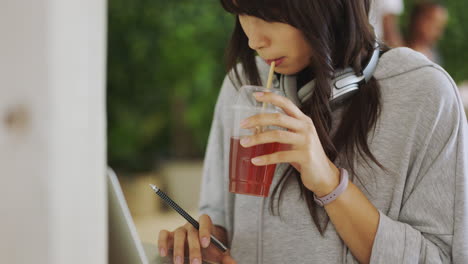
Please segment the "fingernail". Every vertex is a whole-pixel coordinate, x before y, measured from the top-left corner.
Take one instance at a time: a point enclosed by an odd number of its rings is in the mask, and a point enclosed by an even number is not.
[[[264,94],[264,92],[255,92],[254,95],[256,97],[262,97]]]
[[[163,257],[167,256],[166,255],[166,250],[164,248],[160,248],[160,255]]]
[[[244,146],[250,142],[250,138],[246,137],[244,138],[242,138],[240,142],[242,146],[243,145]]]
[[[244,120],[242,121],[241,121],[240,125],[242,128],[246,128],[247,127],[249,122],[247,121],[249,120]]]
[[[192,261],[192,264],[200,264],[200,262],[198,258],[194,258]]]
[[[209,242],[210,242],[209,238],[205,237],[203,237],[201,242],[203,247],[206,248],[209,246]]]
[[[183,264],[182,259],[182,257],[181,256],[177,256],[176,259],[176,264]]]
[[[254,158],[251,160],[253,164],[258,165],[262,163],[263,161],[263,159],[258,157],[257,157],[255,158]]]

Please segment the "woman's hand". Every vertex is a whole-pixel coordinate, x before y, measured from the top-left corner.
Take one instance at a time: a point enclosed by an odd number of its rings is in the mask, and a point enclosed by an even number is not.
[[[259,114],[248,118],[241,122],[241,127],[246,129],[253,128],[260,126],[279,126],[287,129],[287,131],[279,130],[269,131],[242,138],[241,143],[243,147],[249,147],[261,144],[277,142],[290,145],[290,149],[273,153],[268,155],[260,156],[252,159],[252,164],[260,166],[279,163],[289,163],[293,166],[300,172],[303,184],[310,190],[320,197],[331,193],[339,183],[339,169],[329,160],[324,151],[312,120],[287,98],[270,92],[264,93],[253,93],[258,102],[267,102],[282,108],[285,114]]]
[[[159,235],[158,244],[159,251],[161,256],[167,256],[169,249],[173,249],[173,261],[177,264],[183,264],[184,256],[188,253],[191,264],[201,264],[202,260],[207,260],[225,264],[234,264],[236,263],[230,256],[228,252],[224,253],[215,246],[210,243],[210,238],[211,234],[215,235],[219,240],[226,244],[227,236],[225,229],[221,227],[213,225],[211,219],[208,215],[202,215],[199,220],[200,228],[199,230],[195,229],[189,222],[171,232],[164,230],[160,231]]]

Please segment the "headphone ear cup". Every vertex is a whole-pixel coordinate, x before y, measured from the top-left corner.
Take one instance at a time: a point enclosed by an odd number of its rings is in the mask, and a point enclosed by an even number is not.
[[[346,101],[355,94],[359,91],[359,85],[358,83],[354,83],[340,89],[338,89],[334,86],[333,85],[332,93],[332,97],[330,100],[330,104],[332,108],[342,104],[342,103]]]
[[[332,81],[332,90],[330,102],[331,105],[341,104],[346,100],[359,91],[359,86],[361,83],[369,81],[372,77],[377,67],[380,54],[380,50],[378,45],[376,42],[375,48],[371,57],[368,63],[363,70],[362,74],[358,75],[354,72],[352,68],[347,68],[342,71],[337,71],[338,75],[337,73]]]
[[[353,94],[357,92],[359,88],[359,84],[364,80],[364,76],[357,76],[352,68],[349,67],[343,70],[338,71],[334,78],[331,82],[331,89],[332,87],[330,98],[330,104],[334,104],[339,103],[349,98]],[[348,97],[348,93],[351,93]]]

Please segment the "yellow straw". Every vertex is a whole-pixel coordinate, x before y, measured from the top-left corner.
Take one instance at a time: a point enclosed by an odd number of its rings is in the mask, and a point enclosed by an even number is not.
[[[273,77],[274,72],[275,68],[275,62],[274,60],[271,64],[268,77],[266,89],[267,89],[268,92],[271,88]],[[262,107],[263,110],[267,109],[266,108],[267,103],[265,102],[263,102]]]
[[[271,64],[268,77],[267,84],[266,88],[268,92],[271,89],[273,78],[275,67],[275,62],[274,60]],[[267,106],[267,103],[265,102],[263,102],[262,107],[262,112],[264,112]],[[263,132],[264,131],[264,127],[260,127],[259,131]],[[258,127],[257,128],[258,130]]]
[[[272,89],[271,88],[273,77],[274,72],[275,68],[275,62],[274,60],[271,64],[268,77],[266,89],[268,90]]]

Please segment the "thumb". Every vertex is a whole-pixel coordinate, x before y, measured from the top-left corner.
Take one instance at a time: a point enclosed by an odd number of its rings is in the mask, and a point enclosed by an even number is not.
[[[236,262],[231,256],[227,255],[225,256],[224,256],[221,263],[224,264],[236,264]]]

